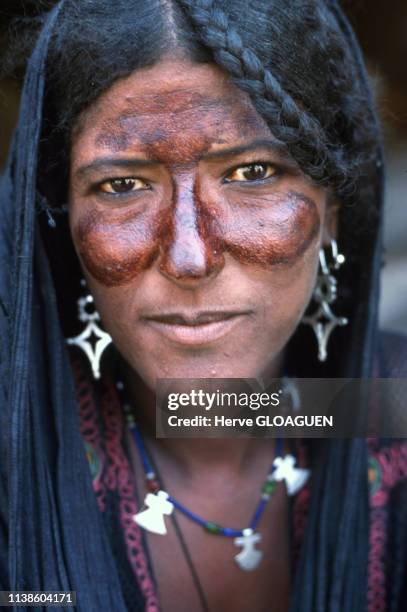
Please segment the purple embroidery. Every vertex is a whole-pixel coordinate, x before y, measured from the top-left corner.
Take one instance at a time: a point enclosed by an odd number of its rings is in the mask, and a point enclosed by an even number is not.
[[[116,491],[119,497],[119,519],[123,532],[128,558],[135,577],[145,599],[145,612],[159,612],[159,605],[153,580],[150,575],[147,559],[143,549],[142,536],[140,528],[133,520],[133,516],[137,511],[135,482],[132,471],[122,446],[123,426],[123,417],[116,391],[112,383],[106,384],[101,405],[101,413],[105,430],[105,437],[102,441],[98,425],[97,410],[93,397],[91,383],[84,375],[79,365],[74,364],[78,400],[80,412],[80,430],[85,443],[85,448],[89,445],[93,448],[102,467],[92,482],[99,508],[103,512],[106,508],[106,490]]]
[[[102,479],[104,460],[104,454],[102,441],[97,420],[97,414],[95,409],[91,385],[88,378],[84,374],[80,365],[77,361],[73,363],[76,386],[76,393],[80,411],[80,432],[85,443],[85,447],[88,453],[90,447],[97,458],[99,468],[92,482],[99,509],[104,512],[106,505],[106,486]]]
[[[105,439],[107,460],[106,483],[109,488],[117,490],[119,497],[120,519],[124,535],[129,560],[138,583],[146,600],[146,611],[155,612],[159,610],[158,602],[153,582],[150,575],[147,561],[143,548],[141,529],[133,520],[133,516],[138,510],[136,502],[136,491],[134,478],[128,461],[122,447],[123,425],[123,417],[116,391],[111,383],[106,386],[102,401],[102,414],[105,426],[106,435]]]
[[[391,491],[398,483],[407,478],[407,444],[398,442],[389,447],[383,448],[376,448],[377,444],[376,440],[369,440],[370,458],[369,480],[371,485],[370,510],[370,531],[368,569],[368,612],[386,612],[386,593],[385,589],[386,577],[386,556],[388,525],[388,504]]]
[[[370,526],[368,564],[368,612],[385,612],[387,608],[386,593],[386,558],[388,523],[388,503],[392,489],[401,481],[407,479],[407,444],[398,442],[389,447],[380,449],[376,439],[367,440],[369,452],[369,460],[368,479],[370,487]],[[293,534],[294,560],[297,561],[306,526],[309,509],[310,493],[310,488],[308,483],[294,499]]]

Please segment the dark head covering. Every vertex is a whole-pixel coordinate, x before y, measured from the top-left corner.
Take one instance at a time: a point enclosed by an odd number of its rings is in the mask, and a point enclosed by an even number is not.
[[[19,121],[12,145],[6,171],[1,184],[1,279],[0,290],[1,312],[0,318],[1,348],[1,503],[0,588],[4,590],[76,590],[80,593],[77,609],[86,612],[106,609],[124,610],[118,576],[111,556],[92,488],[80,433],[71,372],[57,315],[55,292],[35,220],[38,151],[42,120],[47,50],[61,7],[60,3],[50,12],[28,65],[22,96]]]
[[[75,590],[78,595],[77,609],[83,612],[106,610],[125,612],[120,581],[93,492],[79,427],[73,380],[58,316],[56,291],[50,269],[49,252],[45,250],[36,215],[40,137],[44,122],[44,95],[47,53],[52,35],[58,29],[59,3],[48,15],[27,69],[18,124],[1,187],[0,359],[0,444],[0,590]],[[360,177],[352,194],[346,196],[340,212],[339,244],[349,263],[339,280],[343,293],[337,310],[352,321],[348,328],[337,330],[328,364],[321,366],[316,360],[315,341],[311,333],[298,330],[289,346],[288,366],[296,375],[370,377],[377,340],[377,315],[382,247],[381,241],[383,180],[380,136],[363,62],[352,32],[337,3],[329,3],[341,34],[346,37],[360,80],[360,87],[366,101],[366,111],[372,118],[376,136],[367,173]],[[329,442],[321,445],[315,465],[310,517],[295,585],[292,609],[298,612],[361,612],[365,609],[368,524],[366,473],[366,448],[363,440]],[[201,28],[203,43],[210,47],[218,45],[220,17],[218,13],[217,34],[208,28],[205,2],[180,2]],[[215,49],[219,62],[227,57]]]

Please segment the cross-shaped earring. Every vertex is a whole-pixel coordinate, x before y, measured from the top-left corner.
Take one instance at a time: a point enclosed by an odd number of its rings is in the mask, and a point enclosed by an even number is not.
[[[81,322],[86,324],[85,328],[77,336],[65,339],[68,345],[76,345],[83,351],[89,360],[94,378],[99,380],[100,376],[100,361],[105,350],[112,341],[111,336],[100,327],[97,322],[100,321],[100,316],[94,306],[94,300],[91,293],[81,297],[77,300],[78,310],[78,317]],[[85,280],[81,280],[81,285],[86,286]]]
[[[328,263],[323,248],[319,252],[319,261],[320,267],[313,295],[313,300],[317,303],[317,308],[311,315],[307,315],[302,318],[302,323],[309,324],[312,328],[315,334],[318,345],[318,359],[322,362],[326,361],[328,354],[328,344],[331,334],[337,326],[344,326],[348,324],[348,318],[335,315],[331,308],[331,304],[337,299],[337,279],[332,275],[332,270],[337,270],[345,262],[345,258],[343,254],[339,253],[336,241],[331,239],[331,255],[332,263]]]

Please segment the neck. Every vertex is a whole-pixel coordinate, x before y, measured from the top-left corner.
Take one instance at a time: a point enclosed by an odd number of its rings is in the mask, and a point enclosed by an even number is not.
[[[186,477],[202,476],[213,473],[215,468],[217,473],[221,472],[225,473],[230,472],[236,475],[243,475],[251,470],[252,466],[272,458],[274,450],[274,440],[253,438],[156,438],[156,395],[129,366],[125,369],[125,383],[127,392],[133,405],[138,426],[142,433],[146,445],[156,456],[158,461],[170,465]],[[280,361],[272,370],[268,369],[267,378],[276,378],[280,369]],[[263,374],[262,381],[267,377]]]

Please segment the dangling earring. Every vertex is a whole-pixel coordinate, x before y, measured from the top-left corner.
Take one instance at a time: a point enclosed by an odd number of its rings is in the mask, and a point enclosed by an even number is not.
[[[313,299],[319,306],[312,315],[304,316],[302,322],[311,326],[315,334],[318,344],[318,359],[322,362],[326,361],[327,357],[327,347],[330,336],[336,326],[344,326],[348,324],[348,319],[344,317],[338,317],[332,311],[330,306],[337,298],[337,279],[332,275],[331,271],[339,269],[345,261],[344,255],[339,253],[336,241],[332,238],[331,243],[331,255],[333,263],[328,264],[326,258],[325,251],[321,248],[319,252],[319,257],[320,269],[313,295]]]
[[[87,295],[81,297],[77,300],[78,310],[78,317],[81,322],[86,323],[85,329],[78,335],[74,337],[65,339],[68,345],[75,345],[82,349],[88,358],[91,366],[94,378],[99,380],[100,376],[100,363],[103,353],[112,340],[111,336],[106,332],[100,328],[96,321],[100,321],[100,316],[95,307],[90,313],[88,310],[89,306],[94,304],[94,300],[92,295],[88,293]],[[98,339],[92,343],[88,341],[92,336]],[[83,279],[80,284],[85,287],[86,283]]]

